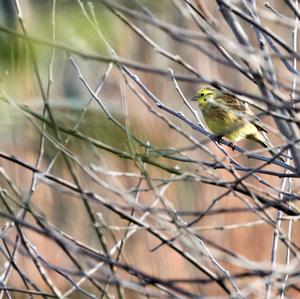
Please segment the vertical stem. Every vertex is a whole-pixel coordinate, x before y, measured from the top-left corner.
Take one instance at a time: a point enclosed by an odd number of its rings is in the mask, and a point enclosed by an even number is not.
[[[284,214],[280,211],[278,211],[277,214],[276,219],[277,219],[273,237],[272,249],[271,256],[271,268],[272,272],[275,270],[276,266],[277,256],[277,252],[279,240],[279,236],[280,234],[279,230],[280,230],[282,214]],[[265,299],[270,299],[272,286],[273,282],[272,276],[267,280],[266,285]],[[281,190],[284,190],[287,179],[285,177],[281,182]]]
[[[288,223],[287,240],[287,245],[285,261],[286,265],[286,270],[288,271],[290,263],[290,257],[291,255],[290,246],[292,231],[292,227],[293,221],[291,218]],[[295,24],[294,28],[292,31],[292,42],[293,48],[297,53],[297,46],[298,26],[299,20],[297,15],[296,13],[294,14]],[[293,75],[292,87],[291,94],[291,100],[294,101],[296,96],[296,92],[295,92],[297,85],[297,76]],[[287,282],[288,278],[288,274],[286,274],[283,279],[282,284],[282,286],[280,292],[280,298],[283,299],[285,296],[285,289]],[[286,191],[291,192],[292,185],[292,181],[290,177],[289,179],[288,190]],[[297,69],[297,60],[295,57],[293,60],[293,66],[296,71]],[[298,10],[298,0],[294,0],[294,4],[296,9]]]
[[[272,249],[271,262],[271,268],[273,271],[276,267],[277,252],[279,237],[279,230],[281,223],[281,217],[283,213],[280,211],[278,211],[277,216],[277,222],[274,234]],[[291,253],[290,250],[290,246],[292,227],[292,218],[288,223],[287,241],[287,245],[285,261],[286,265],[286,269],[287,271],[290,263],[290,257]],[[297,53],[297,36],[298,18],[296,14],[294,14],[295,21],[295,25],[292,31],[292,44],[293,48]],[[281,185],[281,190],[283,191],[287,189],[287,192],[291,192],[291,188],[292,182],[291,178],[283,178]],[[282,284],[280,291],[280,298],[283,299],[285,296],[285,288],[288,278],[288,274],[286,274],[283,279]],[[297,76],[293,75],[291,95],[291,100],[295,100],[295,93],[297,81]],[[265,299],[269,299],[271,295],[272,281],[271,277],[266,284],[266,290]],[[297,58],[293,58],[293,66],[296,71],[297,69]],[[298,0],[294,0],[296,8],[298,8]],[[287,160],[287,164],[291,163],[289,157]],[[290,151],[288,151],[288,156],[290,155]],[[282,194],[279,199],[282,200]],[[286,170],[286,174],[290,171]]]

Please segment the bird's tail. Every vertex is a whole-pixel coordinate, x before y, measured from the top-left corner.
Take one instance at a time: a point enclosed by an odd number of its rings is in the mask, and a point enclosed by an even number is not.
[[[276,158],[280,159],[281,161],[285,162],[283,158],[277,155],[279,154],[273,149],[273,146],[262,134],[258,133],[256,134],[255,134],[247,136],[248,139],[255,141],[261,145],[268,150],[268,151],[273,157],[276,156]]]

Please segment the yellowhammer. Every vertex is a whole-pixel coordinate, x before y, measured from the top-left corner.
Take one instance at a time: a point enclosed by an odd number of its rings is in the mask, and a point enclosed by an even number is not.
[[[278,155],[272,148],[271,144],[261,132],[268,132],[261,122],[250,109],[247,103],[233,95],[209,88],[203,88],[198,91],[196,96],[192,98],[193,101],[197,101],[207,126],[212,132],[218,136],[222,137],[224,136],[234,143],[245,138],[256,142],[268,149],[269,153],[273,156]],[[278,158],[284,161],[281,157]]]

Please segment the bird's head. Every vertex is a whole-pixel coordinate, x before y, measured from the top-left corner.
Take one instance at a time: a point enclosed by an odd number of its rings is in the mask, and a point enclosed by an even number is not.
[[[200,109],[205,109],[209,102],[209,99],[215,95],[216,91],[212,89],[208,88],[201,88],[197,93],[191,100],[193,101],[197,101],[199,105]]]

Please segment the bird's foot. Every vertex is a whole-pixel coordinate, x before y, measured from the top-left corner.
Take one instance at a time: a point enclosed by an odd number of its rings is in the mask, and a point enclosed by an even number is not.
[[[213,135],[212,138],[212,140],[220,144],[220,142],[223,136],[219,135]]]
[[[228,145],[232,150],[233,151],[234,151],[236,146],[235,143],[236,142],[229,142]]]

